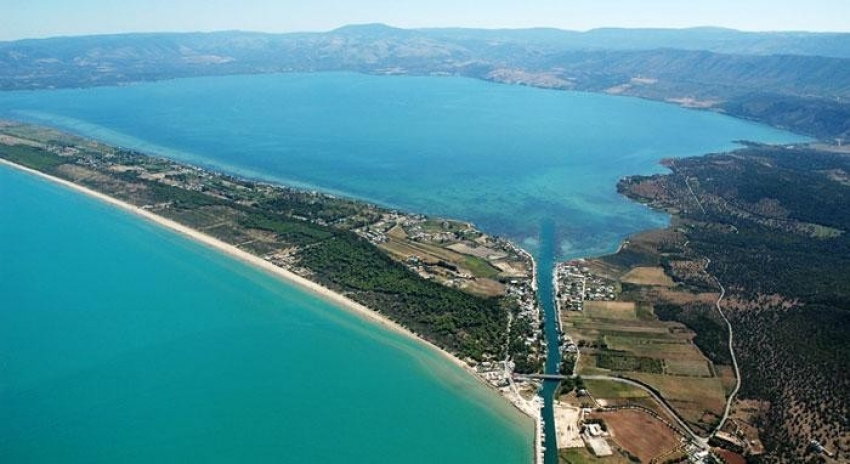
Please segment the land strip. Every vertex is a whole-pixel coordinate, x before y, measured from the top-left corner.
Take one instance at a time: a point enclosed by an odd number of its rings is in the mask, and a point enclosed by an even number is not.
[[[282,279],[330,302],[343,307],[378,324],[387,329],[418,340],[438,351],[454,363],[469,370],[469,366],[453,355],[414,334],[394,321],[344,296],[279,266],[230,244],[144,209],[72,182],[49,175],[37,170],[0,158],[0,164],[21,171],[94,198],[110,205],[138,216],[216,250],[245,263],[251,265]]]
[[[538,383],[513,380],[513,371],[536,372],[542,367],[543,350],[533,280],[533,265],[528,255],[506,241],[487,236],[469,224],[429,218],[326,195],[241,179],[109,146],[43,128],[5,122],[0,125],[0,161],[110,203],[282,278],[394,331],[420,340],[501,393],[523,412],[539,420]],[[398,242],[443,255],[443,261],[426,265],[408,258],[398,260],[381,250],[389,234]],[[485,294],[478,288],[460,288],[465,281],[476,282],[482,272],[494,283]],[[416,237],[400,238],[397,232],[418,230]]]

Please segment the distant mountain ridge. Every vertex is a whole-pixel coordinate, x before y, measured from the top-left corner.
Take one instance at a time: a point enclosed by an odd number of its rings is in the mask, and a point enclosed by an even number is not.
[[[787,54],[850,58],[850,33],[776,32],[748,32],[716,27],[698,27],[682,29],[646,29],[600,28],[582,32],[545,28],[505,30],[449,29],[429,29],[421,30],[435,36],[445,32],[458,36],[466,36],[471,39],[497,38],[502,34],[511,34],[514,40],[521,40],[531,43],[559,42],[560,46],[568,50],[649,50],[661,48],[673,48],[687,50],[700,50],[731,54],[751,54],[756,55]]]
[[[498,29],[438,28],[404,29],[376,23],[348,25],[326,32],[269,33],[233,30],[203,33],[144,33],[104,34],[0,41],[0,46],[48,41],[125,36],[139,37],[150,36],[227,35],[261,36],[269,38],[304,37],[330,35],[402,37],[423,36],[443,40],[478,41],[507,41],[525,43],[543,43],[554,44],[565,50],[647,50],[659,48],[670,48],[711,51],[719,53],[764,55],[785,54],[850,58],[850,33],[830,32],[783,31],[769,32],[750,32],[718,27],[700,27],[676,29],[654,28],[600,28],[583,31],[577,31],[552,28]]]
[[[495,30],[461,29],[401,29],[379,24],[348,26],[324,33],[271,34],[250,32],[132,34],[68,37],[0,42],[0,90],[11,90],[98,86],[184,77],[254,73],[349,71],[379,74],[454,75],[550,88],[583,90],[635,96],[720,111],[823,138],[850,136],[850,70],[850,34],[789,32],[755,33],[716,28],[674,29],[599,29],[583,32],[543,29]]]

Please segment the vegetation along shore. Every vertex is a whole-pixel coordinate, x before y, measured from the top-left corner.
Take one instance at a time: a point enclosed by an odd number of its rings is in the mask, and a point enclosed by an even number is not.
[[[246,180],[117,148],[45,128],[11,122],[0,123],[0,161],[100,199],[266,271],[387,328],[422,341],[505,396],[516,407],[539,423],[538,382],[513,376],[514,372],[539,373],[545,356],[533,280],[533,262],[529,255],[509,242],[483,234],[471,224],[404,213],[334,196]]]
[[[555,406],[557,444],[563,462],[581,462],[608,455],[657,462],[703,459],[786,461],[802,456],[840,460],[848,451],[846,413],[850,408],[841,393],[850,387],[845,359],[850,247],[847,242],[850,157],[844,147],[814,143],[785,146],[749,144],[735,152],[663,161],[670,173],[622,178],[617,187],[621,194],[673,216],[670,227],[632,235],[613,255],[559,263],[554,279],[561,337],[561,384]],[[510,242],[484,234],[469,223],[406,213],[329,195],[242,179],[110,146],[44,128],[9,122],[0,125],[0,158],[118,206],[266,270],[389,328],[423,340],[494,388],[537,422],[537,444],[541,440],[539,385],[545,353],[533,257]]]

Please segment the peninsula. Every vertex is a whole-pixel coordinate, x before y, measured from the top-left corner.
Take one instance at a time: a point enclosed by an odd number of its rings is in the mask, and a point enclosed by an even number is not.
[[[625,196],[673,215],[667,229],[645,231],[628,238],[614,255],[559,263],[554,279],[562,334],[561,344],[563,381],[556,406],[558,447],[565,462],[580,462],[591,458],[584,443],[598,456],[622,455],[646,462],[702,461],[710,452],[728,462],[785,459],[796,462],[802,456],[842,463],[850,444],[840,411],[847,411],[848,366],[846,360],[848,316],[848,208],[850,152],[839,146],[816,143],[781,146],[750,144],[734,152],[663,161],[670,174],[623,178],[617,188]]]
[[[4,121],[0,126],[0,161],[45,177],[132,212],[300,286],[332,302],[394,330],[421,339],[501,393],[521,411],[538,421],[538,434],[541,402],[537,394],[539,382],[513,375],[539,373],[546,353],[534,281],[534,262],[530,255],[506,240],[486,235],[469,223],[395,211],[362,202],[240,178],[123,149],[44,128]]]

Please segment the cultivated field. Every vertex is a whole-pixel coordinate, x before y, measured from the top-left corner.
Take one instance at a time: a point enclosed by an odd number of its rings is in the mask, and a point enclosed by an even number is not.
[[[660,267],[635,267],[628,272],[621,278],[621,282],[642,285],[672,287],[674,284],[673,280],[667,275],[665,273],[664,269]]]
[[[676,410],[686,421],[698,427],[708,430],[715,425],[725,406],[725,393],[720,379],[716,377],[707,378],[675,376],[634,372],[626,376],[653,386]]]
[[[450,279],[455,274],[466,276],[462,288],[472,293],[485,296],[499,296],[504,294],[505,286],[495,279],[504,274],[502,270],[494,266],[482,257],[465,254],[455,251],[449,247],[444,247],[433,244],[418,242],[410,239],[401,227],[396,226],[387,233],[387,241],[378,246],[401,261],[406,261],[412,257],[429,266],[435,266],[439,269],[441,265],[450,266],[445,268],[445,278]],[[474,250],[466,245],[461,251]],[[449,269],[453,266],[454,270]]]
[[[717,374],[721,379],[722,384],[728,395],[734,388],[736,384],[735,374],[732,366],[724,365],[715,366],[715,370]]]
[[[654,458],[658,457],[674,450],[681,445],[680,436],[674,431],[661,421],[642,411],[634,409],[625,409],[611,412],[595,413],[592,417],[602,418],[607,424],[613,439],[619,446],[638,458],[645,463],[649,462]]]
[[[665,361],[665,372],[671,375],[694,377],[712,377],[712,372],[711,365],[707,360],[701,363],[690,360],[681,360],[669,359]]]
[[[597,406],[612,408],[631,406],[637,406],[652,411],[662,417],[671,422],[675,420],[647,391],[639,387],[608,380],[591,380],[589,379],[584,381],[587,390],[595,402]]]
[[[594,318],[610,318],[624,320],[632,320],[637,319],[635,307],[635,303],[631,302],[611,301],[586,301],[584,304],[584,310],[587,315]]]
[[[641,388],[627,384],[606,380],[584,380],[586,388],[595,399],[605,399],[609,401],[620,399],[632,400],[640,398],[650,398],[650,394]]]
[[[591,452],[585,448],[571,448],[559,450],[559,462],[562,464],[596,464],[600,463],[609,464],[633,464],[626,456],[615,453],[614,455],[603,458],[596,458]]]
[[[578,345],[581,352],[577,373],[584,375],[615,375],[642,381],[659,391],[688,422],[702,428],[708,428],[722,412],[725,399],[725,388],[729,382],[716,373],[711,363],[693,342],[694,333],[681,323],[660,321],[653,317],[637,317],[636,304],[631,302],[588,302],[585,311],[564,311],[562,315],[563,329]],[[625,388],[608,383],[588,381],[588,391],[604,405],[638,404],[658,410],[651,399]]]

